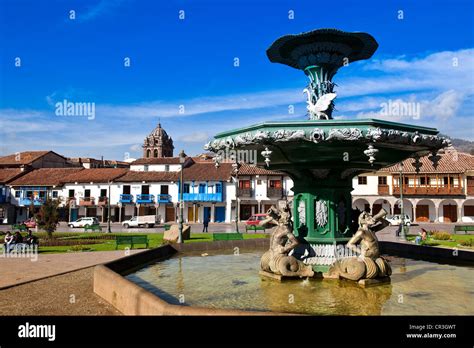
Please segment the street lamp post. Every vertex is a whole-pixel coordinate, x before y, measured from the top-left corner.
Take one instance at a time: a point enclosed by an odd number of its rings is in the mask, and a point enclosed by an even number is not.
[[[235,222],[236,228],[236,232],[239,233],[239,208],[238,199],[239,201],[238,194],[238,188],[239,190],[238,181],[238,174],[240,166],[240,164],[236,161],[232,164],[234,177],[235,184],[235,188],[236,206],[236,217]]]
[[[178,226],[179,230],[178,243],[183,243],[183,203],[184,205],[183,198],[183,187],[184,189],[183,180],[183,169],[186,155],[185,154],[183,149],[179,154],[179,160],[181,165],[180,178],[180,185],[179,189],[180,191],[179,206],[180,210],[179,215],[179,224]]]
[[[399,169],[399,177],[400,185],[399,183],[400,195],[400,202],[401,220],[400,224],[401,224],[400,236],[400,240],[405,241],[406,241],[405,224],[405,215],[404,211],[403,194],[403,162],[400,162]]]
[[[107,207],[107,232],[110,233],[111,233],[111,208],[110,204],[111,194],[111,183],[109,180],[108,184],[108,188]]]

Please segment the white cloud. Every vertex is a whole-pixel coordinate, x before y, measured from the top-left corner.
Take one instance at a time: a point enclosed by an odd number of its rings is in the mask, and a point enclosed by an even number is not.
[[[197,98],[173,101],[160,100],[126,105],[112,105],[96,103],[96,117],[95,121],[56,117],[52,107],[55,101],[65,98],[82,101],[92,99],[89,92],[72,88],[52,92],[46,99],[51,110],[11,109],[0,110],[0,133],[5,134],[2,145],[16,150],[20,147],[30,149],[53,147],[69,152],[95,151],[109,157],[116,151],[141,151],[140,145],[144,137],[154,125],[149,126],[149,119],[168,118],[167,127],[169,134],[179,142],[187,143],[186,148],[198,148],[211,136],[218,132],[268,120],[306,119],[305,99],[301,88],[295,88]],[[361,75],[338,80],[335,119],[360,118],[383,118],[395,121],[402,121],[435,127],[452,136],[462,136],[468,139],[472,138],[472,125],[465,116],[473,114],[474,77],[474,48],[452,52],[437,52],[421,58],[409,59],[405,57],[361,63]],[[419,103],[421,110],[419,121],[410,116],[381,115],[381,103],[390,101],[395,102],[412,102]],[[288,105],[295,105],[295,114],[288,114]],[[458,58],[458,66],[453,66],[453,58]],[[180,114],[180,105],[184,105],[184,113]]]
[[[356,118],[375,118],[384,119],[392,121],[425,120],[429,120],[437,125],[449,119],[456,117],[457,113],[463,102],[464,98],[463,94],[454,90],[450,90],[439,94],[433,98],[427,99],[417,98],[415,94],[410,95],[405,98],[400,98],[392,99],[386,98],[379,106],[377,110],[365,111],[361,111],[356,114]]]
[[[142,151],[142,146],[138,144],[134,144],[130,146],[130,150],[134,152],[138,152]]]
[[[116,115],[116,117],[142,118],[157,117],[167,118],[168,117],[186,117],[225,111],[259,109],[299,103],[304,101],[301,91],[294,89],[285,89],[266,92],[205,97],[173,102],[156,101],[131,105],[102,105],[98,104],[96,110],[98,117],[102,114],[107,115]]]
[[[80,12],[77,15],[77,19],[82,22],[90,21],[104,14],[109,13],[123,3],[123,0],[100,0],[98,3],[92,6],[88,7],[86,11]]]
[[[197,131],[198,132],[193,132],[182,136],[178,138],[181,141],[187,143],[202,143],[202,144],[208,140],[210,136],[207,132],[203,132]]]

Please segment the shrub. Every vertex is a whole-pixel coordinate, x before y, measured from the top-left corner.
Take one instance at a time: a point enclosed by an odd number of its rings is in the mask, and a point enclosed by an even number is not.
[[[431,233],[431,237],[436,240],[451,240],[451,234],[445,231],[435,231]]]
[[[82,245],[74,245],[76,246],[72,246],[68,251],[72,252],[76,252],[87,251],[91,250],[90,248],[86,247],[85,247]]]
[[[39,212],[35,217],[39,228],[44,229],[46,232],[48,238],[52,238],[52,234],[56,229],[59,223],[59,213],[58,208],[60,203],[60,199],[53,199],[47,198],[41,207]]]
[[[460,242],[461,247],[462,246],[471,247],[474,245],[474,241],[471,239],[467,239]]]

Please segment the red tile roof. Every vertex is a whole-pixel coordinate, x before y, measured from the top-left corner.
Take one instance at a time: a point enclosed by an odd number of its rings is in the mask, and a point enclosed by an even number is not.
[[[28,151],[26,152],[21,152],[17,154],[13,154],[1,157],[0,158],[0,165],[24,165],[31,164],[31,163],[52,151]]]
[[[81,183],[87,183],[91,182],[98,183],[107,183],[108,181],[112,181],[126,174],[128,170],[127,168],[94,168],[92,169],[85,169],[67,176],[63,179],[65,183],[72,183],[76,182]]]
[[[441,158],[438,163],[438,167],[435,169],[432,163],[429,159],[428,156],[420,157],[420,161],[422,165],[420,169],[420,173],[463,173],[468,170],[474,170],[474,156],[470,155],[470,154],[458,152],[454,150],[446,150],[444,154],[440,154]],[[403,161],[403,173],[415,173],[415,167],[411,164],[415,161],[412,157]],[[379,170],[382,172],[399,172],[399,165],[398,164]]]
[[[183,172],[184,181],[189,181],[193,180],[198,181],[206,181],[210,180],[215,181],[226,181],[231,178],[232,170],[232,163],[221,163],[219,167],[216,169],[214,162],[211,161],[206,163],[204,162],[199,162],[195,163],[189,167],[185,168]]]
[[[57,186],[61,185],[65,182],[65,178],[78,172],[86,170],[82,168],[39,168],[31,171],[9,183],[9,185],[14,186]]]
[[[283,173],[276,171],[268,170],[264,168],[257,167],[253,165],[247,164],[242,164],[240,168],[239,169],[239,175],[263,175],[274,176],[278,176],[287,175]]]
[[[27,173],[23,171],[19,168],[8,168],[6,169],[0,169],[0,183],[3,184],[7,183],[12,180],[22,175]]]
[[[180,158],[178,157],[163,157],[159,158],[141,158],[136,160],[131,163],[131,165],[136,165],[149,164],[147,165],[156,164],[180,164]],[[190,157],[186,157],[186,161],[191,158]]]
[[[128,171],[126,174],[120,177],[115,180],[117,182],[143,182],[141,181],[150,182],[166,182],[177,181],[179,178],[180,172],[166,172],[150,171],[146,172],[140,171]]]

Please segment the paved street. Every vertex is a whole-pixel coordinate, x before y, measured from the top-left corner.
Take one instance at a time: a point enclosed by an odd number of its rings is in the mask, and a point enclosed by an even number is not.
[[[421,231],[421,228],[428,230],[446,231],[452,233],[454,229],[455,224],[451,223],[421,223],[416,225],[412,225],[409,230],[411,234],[416,234]],[[160,226],[152,228],[135,228],[125,229],[118,223],[111,223],[111,232],[126,232],[151,233],[155,232],[160,233],[164,231],[164,227]],[[210,233],[215,232],[235,232],[235,223],[210,223],[208,230]],[[62,222],[56,231],[65,232],[83,232],[83,228],[69,228],[65,222]],[[203,225],[199,223],[190,223],[192,232],[195,233],[202,233]],[[0,231],[11,231],[11,225],[0,225]],[[239,225],[239,232],[245,232],[245,223],[242,221]],[[386,230],[395,231],[397,227],[395,225],[387,228]],[[103,231],[107,231],[107,224],[101,224]],[[268,234],[271,230],[267,230]],[[386,232],[385,230],[380,232]]]
[[[111,223],[111,232],[118,232],[155,233],[153,232],[162,233],[165,227],[159,226],[152,228],[133,228],[125,229],[118,223]],[[209,233],[216,232],[235,232],[235,223],[210,223],[208,229]],[[69,228],[65,222],[62,222],[57,229],[58,232],[83,232],[83,228]],[[197,223],[190,223],[191,227],[191,231],[194,233],[198,233],[202,232],[203,228],[203,224]],[[0,225],[0,231],[4,232],[10,230],[11,232],[11,225]],[[239,232],[245,232],[245,223],[241,222],[239,225]],[[107,231],[107,224],[101,224],[103,232]],[[268,234],[271,230],[267,230]],[[256,231],[260,233],[263,231]]]

